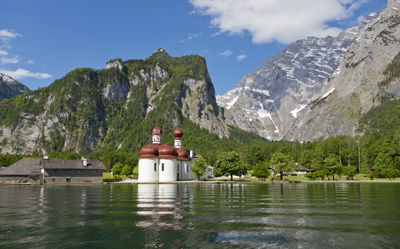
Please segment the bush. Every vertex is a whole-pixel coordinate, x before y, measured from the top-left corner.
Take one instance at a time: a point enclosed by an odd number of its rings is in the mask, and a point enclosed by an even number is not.
[[[127,176],[127,175],[131,175],[132,171],[132,169],[129,165],[125,165],[121,170],[121,174]]]
[[[268,162],[264,161],[259,161],[253,169],[252,175],[259,178],[264,181],[270,176],[269,166]]]

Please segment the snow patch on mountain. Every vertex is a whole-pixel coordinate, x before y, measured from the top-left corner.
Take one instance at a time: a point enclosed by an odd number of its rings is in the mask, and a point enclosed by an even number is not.
[[[307,105],[303,104],[305,105],[299,105],[301,106],[297,108],[292,110],[291,112],[290,110],[290,114],[295,118],[297,117],[297,113],[304,109]]]
[[[327,78],[335,72],[340,64],[344,55],[358,33],[358,28],[352,28],[343,32],[337,37],[329,37],[322,38],[310,37],[294,42],[279,54],[266,60],[264,64],[257,70],[244,76],[236,86],[225,94],[216,98],[218,104],[226,108],[233,120],[235,125],[247,131],[255,132],[261,136],[275,140],[280,140],[306,105],[323,94],[324,84]]]

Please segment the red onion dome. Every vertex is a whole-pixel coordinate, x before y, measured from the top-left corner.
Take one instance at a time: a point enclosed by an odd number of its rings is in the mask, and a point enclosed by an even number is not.
[[[178,158],[177,159],[182,161],[186,161],[190,160],[188,158],[188,151],[184,149],[180,148],[176,150],[178,155]]]
[[[163,133],[162,132],[162,128],[157,125],[157,126],[154,127],[152,131],[152,135],[162,135]]]
[[[149,145],[145,145],[140,151],[140,157],[143,158],[152,158],[157,157],[159,153],[158,152],[158,145],[152,144],[147,144]]]
[[[183,136],[183,132],[180,128],[176,128],[173,133],[175,138],[175,139],[179,139]]]
[[[159,146],[159,157],[162,158],[170,158],[175,159],[177,155],[175,148],[172,147],[168,145],[164,144],[163,144]]]

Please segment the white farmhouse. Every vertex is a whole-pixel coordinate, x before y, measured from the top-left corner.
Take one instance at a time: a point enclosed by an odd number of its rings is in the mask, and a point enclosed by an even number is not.
[[[140,150],[138,180],[140,182],[168,182],[186,180],[193,180],[195,178],[191,169],[193,162],[194,153],[192,151],[188,151],[182,148],[182,139],[183,134],[182,130],[178,128],[174,130],[174,147],[162,143],[162,129],[157,125],[152,132],[152,144],[146,145]]]

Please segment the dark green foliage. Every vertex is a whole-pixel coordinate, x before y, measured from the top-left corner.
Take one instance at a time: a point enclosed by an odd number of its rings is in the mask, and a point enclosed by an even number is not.
[[[357,168],[354,166],[343,166],[342,168],[342,172],[345,177],[346,175],[347,180],[350,180],[354,178],[354,177],[357,173]]]
[[[233,180],[233,175],[239,175],[246,174],[247,170],[246,164],[241,160],[239,155],[238,153],[233,151],[228,151],[230,152],[223,152],[219,154],[214,168],[214,175],[217,176],[230,175],[231,180]]]
[[[131,166],[127,165],[125,165],[121,170],[121,174],[127,176],[127,175],[131,175],[132,173],[133,168]]]
[[[133,168],[132,172],[132,176],[135,178],[139,177],[138,176],[138,171],[139,167],[137,166]]]
[[[259,145],[253,145],[246,151],[245,156],[245,161],[249,164],[250,168],[254,168],[255,164],[256,166],[258,162],[266,160],[265,159],[265,155],[264,155],[262,147]]]
[[[269,163],[265,161],[259,161],[253,168],[252,176],[258,177],[259,178],[264,181],[265,180],[270,176],[269,165]]]
[[[0,167],[7,167],[12,164],[18,161],[24,157],[26,156],[22,155],[8,155],[10,154],[2,155],[0,153]]]
[[[122,172],[122,170],[124,166],[123,164],[119,162],[120,163],[115,163],[117,164],[113,165],[112,170],[113,174],[117,176],[121,174]]]
[[[200,177],[206,174],[207,164],[204,158],[200,156],[194,159],[194,163],[191,167],[191,169],[194,175],[198,177],[199,181],[200,179]]]
[[[97,158],[101,160],[104,164],[108,172],[109,171],[110,171],[112,167],[118,163],[122,164],[123,165],[128,165],[132,168],[136,166],[138,162],[139,153],[133,153],[118,151],[114,151],[116,152],[96,152],[89,154],[89,158],[93,159]]]
[[[281,181],[282,179],[283,181],[283,173],[286,172],[290,172],[294,170],[293,166],[294,164],[293,158],[292,158],[290,154],[286,154],[279,152],[277,152],[273,154],[270,161],[270,164],[274,171],[274,175],[276,175],[279,173]]]
[[[335,176],[338,175],[340,175],[342,171],[342,166],[339,161],[336,155],[332,154],[330,154],[324,161],[324,167],[326,171],[326,175],[329,177],[330,175],[335,181]]]
[[[359,122],[359,131],[365,131],[365,136],[374,136],[385,137],[400,132],[400,100],[394,100],[382,103],[379,107],[374,107],[361,118]]]

